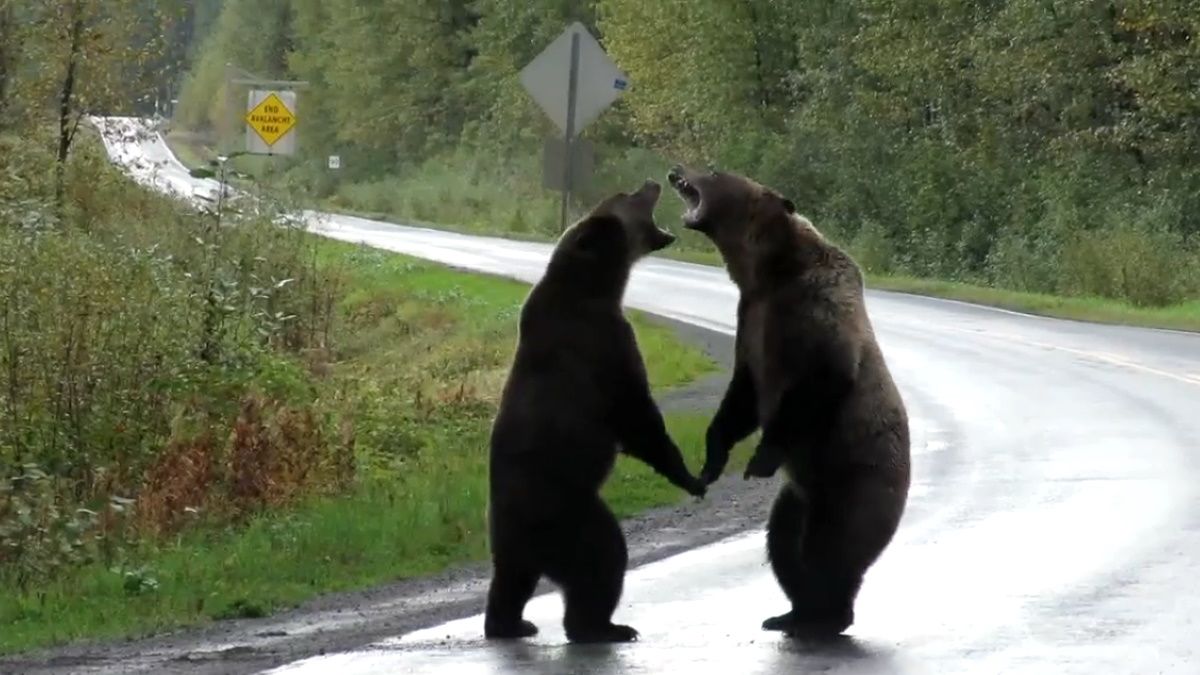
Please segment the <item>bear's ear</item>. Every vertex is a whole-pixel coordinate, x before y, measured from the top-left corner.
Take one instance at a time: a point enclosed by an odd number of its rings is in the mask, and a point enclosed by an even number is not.
[[[785,197],[781,198],[782,204],[787,213],[791,214],[795,214],[796,210],[794,203],[789,199]]]
[[[575,244],[577,249],[586,253],[597,254],[605,253],[617,243],[623,241],[624,233],[624,226],[618,217],[607,216],[592,216],[580,229]]]

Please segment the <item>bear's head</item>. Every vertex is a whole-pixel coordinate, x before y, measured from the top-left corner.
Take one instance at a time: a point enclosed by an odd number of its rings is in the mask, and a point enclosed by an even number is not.
[[[668,181],[687,207],[682,218],[684,227],[704,234],[717,246],[734,281],[740,285],[747,283],[757,274],[778,267],[777,263],[786,258],[799,263],[808,253],[820,249],[824,239],[811,222],[797,213],[794,203],[771,189],[741,175],[718,171],[699,171],[678,164],[668,172]]]
[[[571,227],[563,237],[562,243],[577,251],[608,257],[620,258],[631,265],[645,255],[663,249],[677,239],[673,234],[660,228],[654,220],[654,211],[661,193],[661,186],[653,180],[648,180],[634,193],[621,192],[608,197],[595,206],[588,215]]]

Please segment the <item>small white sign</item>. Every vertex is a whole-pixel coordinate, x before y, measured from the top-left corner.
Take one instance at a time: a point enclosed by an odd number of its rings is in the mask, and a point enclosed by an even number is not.
[[[340,156],[336,155],[330,155],[328,159],[328,165],[329,169],[334,170],[340,169],[341,163]]]
[[[572,34],[579,33],[579,60],[578,65],[574,133],[578,134],[614,102],[629,85],[629,77],[617,67],[598,42],[580,22],[574,22],[519,73],[520,82],[535,101],[565,135],[567,128],[567,120]]]

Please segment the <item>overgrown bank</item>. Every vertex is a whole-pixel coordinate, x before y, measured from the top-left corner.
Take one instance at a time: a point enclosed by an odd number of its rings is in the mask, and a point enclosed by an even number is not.
[[[0,390],[0,466],[0,588],[0,653],[85,637],[118,636],[223,617],[258,615],[329,590],[356,588],[483,556],[487,431],[512,349],[516,316],[527,287],[515,282],[462,273],[406,258],[328,241],[252,219],[224,228],[130,184],[108,167],[95,145],[84,145],[72,157],[69,207],[61,221],[35,188],[26,201],[0,200]],[[714,368],[704,355],[641,317],[634,322],[656,388],[679,386]],[[623,462],[607,494],[623,516],[683,497],[640,467]],[[4,162],[23,162],[17,174],[38,176],[35,144],[8,138]],[[703,420],[675,417],[670,424],[696,465]]]

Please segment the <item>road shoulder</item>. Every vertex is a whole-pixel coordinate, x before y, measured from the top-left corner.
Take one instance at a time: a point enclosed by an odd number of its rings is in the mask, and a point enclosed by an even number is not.
[[[1,659],[0,673],[125,673],[146,672],[193,675],[250,673],[311,656],[348,649],[482,612],[490,570],[486,562],[455,567],[432,576],[408,579],[364,590],[323,595],[290,610],[259,619],[234,619],[131,641],[84,643]],[[707,498],[649,510],[622,522],[630,552],[630,569],[762,526],[776,489],[773,481],[747,481],[729,475],[712,486]],[[721,368],[691,385],[659,396],[663,412],[704,412],[714,410],[724,390],[733,356],[732,337],[677,321],[650,317],[672,328],[683,340],[701,347]],[[553,586],[543,581],[537,593],[556,592]]]

